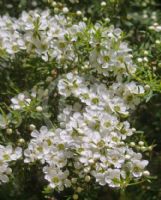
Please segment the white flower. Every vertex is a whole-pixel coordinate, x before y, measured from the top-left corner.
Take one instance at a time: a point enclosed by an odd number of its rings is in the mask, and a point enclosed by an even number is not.
[[[21,93],[19,94],[17,94],[19,95],[13,98],[11,98],[11,99],[12,105],[11,103],[11,108],[15,110],[20,110],[30,105],[31,99],[25,96],[25,94]]]
[[[138,177],[142,176],[143,172],[144,172],[144,168],[148,165],[148,161],[146,160],[133,160],[133,166],[132,173],[134,177]]]
[[[50,187],[55,189],[56,188],[60,191],[64,190],[64,186],[66,187],[70,187],[71,185],[71,183],[68,178],[69,173],[66,169],[66,171],[62,171],[58,168],[57,168],[54,166],[47,166],[43,168],[43,170],[45,174],[45,179],[47,179],[49,181],[50,185]]]
[[[106,183],[108,183],[110,187],[120,187],[120,181],[121,173],[119,169],[109,169],[106,177],[105,178]]]
[[[8,177],[12,172],[11,167],[10,169],[9,164],[10,162],[18,160],[20,157],[21,159],[22,153],[22,149],[19,147],[18,147],[15,149],[13,149],[11,145],[5,146],[7,147],[0,145],[0,182],[1,182],[5,183],[9,181],[9,177]]]

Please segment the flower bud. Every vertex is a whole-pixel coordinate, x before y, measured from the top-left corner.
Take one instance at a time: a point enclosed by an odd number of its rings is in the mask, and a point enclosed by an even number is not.
[[[132,131],[135,132],[137,130],[134,128],[132,128]]]
[[[88,19],[85,17],[83,17],[83,21],[86,22]]]
[[[53,8],[54,7],[58,4],[54,1],[52,3]]]
[[[151,173],[147,170],[146,169],[143,173],[144,176],[149,176],[150,174]]]
[[[148,55],[150,53],[146,50],[144,50],[144,55]]]
[[[12,130],[11,128],[8,128],[6,131],[7,134],[10,135],[11,135],[13,131]]]
[[[142,59],[146,62],[148,62],[148,58],[146,57],[145,57]]]
[[[19,144],[24,144],[25,142],[26,141],[22,138],[21,137],[18,141]]]
[[[103,19],[107,22],[110,22],[110,19],[108,18]]]
[[[85,167],[84,170],[85,173],[88,173],[90,171],[90,167]]]
[[[66,7],[63,8],[63,13],[66,14],[69,12],[69,9]]]
[[[76,194],[74,194],[73,197],[74,200],[76,200],[80,197]]]
[[[56,13],[60,12],[59,11],[59,10],[56,6],[54,9],[55,14]]]
[[[101,1],[101,6],[104,7],[107,5],[105,1],[103,1],[102,3]]]
[[[160,40],[156,40],[155,42],[156,44],[160,44],[161,42]]]
[[[89,182],[91,179],[91,177],[87,175],[86,177],[85,175],[85,182]]]
[[[77,11],[76,14],[77,16],[81,16],[82,14],[82,12],[81,11]]]
[[[36,129],[36,127],[34,124],[30,124],[29,128],[31,132],[32,131]]]
[[[78,187],[77,190],[78,193],[82,192],[83,189],[80,187]]]
[[[130,146],[133,147],[135,147],[136,143],[135,145],[135,142],[130,142]]]
[[[141,147],[142,145],[143,147],[144,143],[143,141],[139,141],[138,143]]]
[[[37,106],[36,109],[37,112],[42,112],[43,108],[41,106]]]
[[[142,58],[138,58],[137,60],[140,64],[143,60]]]
[[[143,150],[143,153],[146,149],[146,147],[145,146],[141,146],[140,148],[142,152]]]
[[[150,87],[147,83],[144,87],[145,91],[147,91],[151,88]]]

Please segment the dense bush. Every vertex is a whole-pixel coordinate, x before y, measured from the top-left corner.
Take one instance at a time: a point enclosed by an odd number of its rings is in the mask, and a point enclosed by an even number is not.
[[[54,1],[50,0],[34,1],[18,0],[6,1],[0,0],[0,7],[0,107],[0,200],[34,200],[47,199],[68,200],[72,199],[89,200],[132,200],[152,200],[161,198],[161,174],[160,170],[161,142],[161,105],[160,101],[161,81],[161,14],[161,3],[156,0],[136,0],[132,1],[122,0],[110,0],[106,1],[92,0],[68,0]]]

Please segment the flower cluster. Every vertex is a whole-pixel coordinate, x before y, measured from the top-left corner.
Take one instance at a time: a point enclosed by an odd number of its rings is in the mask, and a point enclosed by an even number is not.
[[[74,35],[71,41],[66,41],[66,35],[70,34],[71,36],[76,34],[74,33],[80,31],[86,25],[82,24],[74,26],[70,25],[72,24],[66,20],[64,16],[57,15],[53,16],[50,15],[49,10],[47,10],[41,13],[38,11],[30,11],[29,13],[23,12],[19,19],[14,19],[8,16],[4,16],[0,18],[1,23],[0,24],[1,31],[0,42],[0,48],[10,54],[13,55],[19,51],[24,49],[28,53],[36,53],[37,55],[42,57],[42,59],[47,60],[51,57],[52,59],[55,58],[59,63],[62,59],[66,57],[70,60],[74,59],[74,55],[71,42],[74,40]]]
[[[45,126],[41,126],[40,131],[34,130],[37,124],[33,124],[30,127],[32,137],[24,151],[24,163],[30,163],[39,160],[43,167],[44,177],[49,183],[50,187],[61,191],[68,187],[75,188],[79,186],[84,187],[84,182],[94,181],[101,185],[107,185],[111,187],[125,187],[134,179],[139,179],[145,174],[144,170],[148,163],[147,160],[142,159],[142,154],[134,151],[129,145],[126,139],[135,133],[135,129],[131,128],[128,118],[130,114],[140,102],[145,91],[143,86],[131,80],[131,76],[135,73],[136,67],[133,63],[129,48],[126,42],[122,42],[122,31],[114,26],[106,27],[100,24],[91,25],[87,26],[83,21],[73,25],[71,19],[67,19],[61,15],[51,16],[48,10],[41,13],[38,11],[23,12],[20,18],[16,20],[6,16],[1,18],[0,29],[0,46],[1,50],[14,57],[19,51],[24,51],[37,57],[41,57],[45,62],[52,61],[61,69],[56,78],[49,81],[54,88],[55,94],[54,98],[59,102],[57,110],[60,112],[53,123],[55,128],[51,129]],[[18,96],[11,99],[13,110],[20,110],[30,105],[32,100],[26,95],[21,92]],[[40,114],[44,109],[39,106],[35,108]],[[46,96],[49,96],[48,89]],[[49,108],[53,106],[48,105]]]
[[[59,128],[56,135],[53,131],[48,131],[47,127],[42,127],[39,132],[35,130],[33,131],[31,135],[33,138],[30,142],[28,147],[29,148],[24,151],[25,158],[24,163],[28,163],[32,162],[36,160],[40,160],[43,164],[48,162],[49,166],[45,166],[43,170],[45,174],[45,178],[50,182],[50,186],[53,188],[58,187],[59,190],[63,190],[64,184],[67,186],[69,185],[70,187],[70,182],[67,178],[69,173],[67,169],[64,171],[60,169],[63,168],[67,163],[67,158],[73,157],[72,156],[72,154],[67,153],[69,152],[64,152],[65,144],[66,143],[67,144],[68,142],[65,137],[65,134],[61,139]],[[67,134],[66,132],[66,137],[68,137]],[[63,140],[65,142],[62,142],[62,138]]]
[[[8,176],[10,175],[12,171],[10,167],[9,168],[9,163],[13,161],[15,161],[21,157],[22,153],[22,149],[19,147],[18,147],[15,149],[13,149],[11,145],[6,146],[6,147],[2,145],[0,145],[0,183],[5,183],[9,181],[9,180]]]
[[[61,127],[50,132],[46,127],[42,127],[39,132],[33,130],[32,135],[33,139],[30,141],[28,149],[25,150],[26,162],[32,162],[38,159],[42,162],[42,164],[46,163],[44,169],[45,177],[49,182],[51,187],[61,190],[72,185],[72,179],[80,177],[81,181],[85,180],[85,176],[92,176],[101,185],[107,184],[111,187],[120,187],[127,184],[126,181],[135,178],[141,178],[148,161],[142,159],[142,155],[133,151],[126,142],[126,138],[134,133],[136,129],[130,128],[129,122],[125,119],[128,115],[130,110],[134,108],[140,101],[140,97],[144,92],[144,88],[134,82],[120,84],[122,83],[114,83],[109,87],[92,76],[87,81],[86,76],[80,76],[73,73],[68,73],[64,78],[60,78],[58,85],[58,92],[66,99],[73,96],[77,99],[74,105],[67,105],[60,113],[58,119]]]
[[[2,51],[4,51],[13,56],[21,50],[31,54],[35,54],[46,61],[54,59],[60,67],[68,68],[70,62],[70,66],[74,66],[78,64],[97,70],[98,73],[107,76],[112,75],[120,77],[121,74],[134,73],[136,69],[132,63],[132,55],[128,53],[131,51],[128,47],[126,42],[122,42],[122,32],[119,28],[115,29],[113,26],[107,27],[103,27],[102,25],[98,24],[88,27],[83,21],[73,25],[70,19],[67,20],[64,16],[60,15],[51,16],[49,10],[47,10],[41,13],[38,11],[30,11],[29,13],[23,12],[20,18],[16,20],[10,17],[6,16],[1,17],[0,24],[1,31],[0,38],[0,47]],[[84,57],[79,51],[80,47],[84,52]]]

